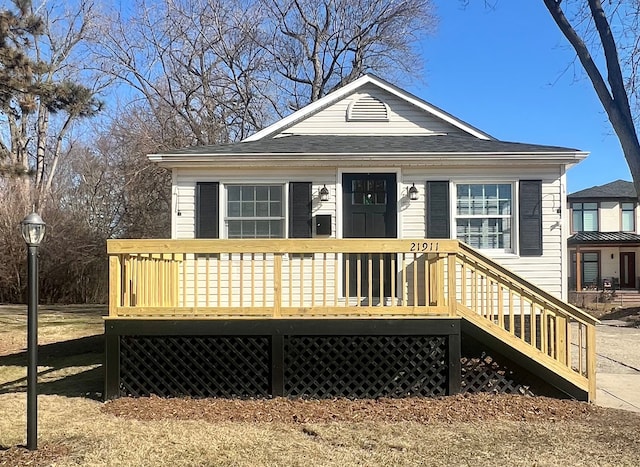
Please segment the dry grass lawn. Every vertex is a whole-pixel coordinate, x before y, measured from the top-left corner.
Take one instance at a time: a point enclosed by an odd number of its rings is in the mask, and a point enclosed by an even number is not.
[[[6,313],[0,309],[0,465],[111,466],[234,466],[457,465],[490,466],[502,465],[545,466],[640,465],[640,415],[576,403],[530,399],[525,403],[492,397],[456,398],[435,405],[440,408],[425,416],[430,404],[414,404],[413,409],[422,413],[397,417],[398,409],[375,402],[368,403],[380,413],[361,422],[353,418],[300,416],[282,413],[284,405],[295,411],[303,407],[286,401],[264,402],[248,401],[223,404],[227,410],[250,412],[254,417],[207,417],[206,401],[168,401],[149,399],[104,405],[99,399],[102,381],[100,358],[101,340],[102,325],[99,308],[89,313],[79,310],[44,310],[40,318],[41,368],[39,407],[39,450],[32,453],[24,449],[26,430],[26,397],[24,392],[25,356],[23,335],[27,321],[16,312]],[[353,411],[348,401],[325,401],[324,409]],[[257,416],[268,410],[278,410],[279,416]],[[190,417],[180,417],[188,409],[192,411]]]

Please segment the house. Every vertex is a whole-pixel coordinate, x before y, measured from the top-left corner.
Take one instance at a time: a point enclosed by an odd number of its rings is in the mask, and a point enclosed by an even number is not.
[[[567,296],[565,172],[588,155],[578,149],[501,141],[417,97],[375,76],[366,75],[236,144],[181,149],[148,157],[173,173],[172,240],[110,240],[107,247],[110,258],[110,315],[107,319],[107,397],[129,394],[256,396],[375,397],[386,395],[432,395],[477,390],[529,391],[530,376],[542,387],[587,400],[595,395],[594,322],[590,316],[564,302]],[[505,377],[520,371],[525,380]]]
[[[579,291],[600,290],[604,288],[637,290],[640,286],[639,271],[636,256],[640,249],[640,229],[638,221],[638,197],[632,182],[619,180],[607,184],[587,188],[569,195],[567,199],[571,222],[571,235],[568,239],[570,289]]]

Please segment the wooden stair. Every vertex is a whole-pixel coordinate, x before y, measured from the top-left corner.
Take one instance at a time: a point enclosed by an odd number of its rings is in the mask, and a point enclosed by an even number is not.
[[[462,331],[514,361],[524,368],[541,377],[568,396],[581,400],[595,401],[595,325],[598,321],[583,311],[551,295],[462,243],[456,259],[456,314],[463,319]]]

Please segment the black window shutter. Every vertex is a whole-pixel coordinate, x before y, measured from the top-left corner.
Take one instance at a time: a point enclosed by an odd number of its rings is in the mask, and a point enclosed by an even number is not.
[[[311,220],[312,198],[312,186],[311,182],[291,182],[289,185],[289,238],[308,238],[312,237]]]
[[[196,200],[195,213],[196,219],[195,238],[219,238],[219,223],[218,206],[219,182],[198,182],[196,185]]]
[[[427,224],[427,238],[450,238],[450,217],[449,194],[449,181],[427,181],[427,212],[426,216]]]
[[[521,180],[519,184],[519,244],[520,256],[541,256],[543,251],[542,244],[542,182],[539,180]]]

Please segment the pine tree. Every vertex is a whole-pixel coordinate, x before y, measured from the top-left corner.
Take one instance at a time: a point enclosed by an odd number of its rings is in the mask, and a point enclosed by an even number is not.
[[[42,34],[43,24],[39,17],[30,14],[31,4],[30,0],[14,0],[14,4],[18,11],[4,10],[0,11],[0,112],[6,117],[10,131],[8,145],[0,139],[0,174],[22,174],[29,168],[18,162],[23,158],[21,154],[14,152],[18,137],[14,128],[20,121],[25,113],[35,110],[34,92],[37,92],[34,81],[34,72],[38,69],[38,64],[31,60],[24,51],[32,45],[31,38]]]
[[[54,40],[46,41],[47,24],[38,16],[33,14],[31,0],[12,0],[14,8],[0,11],[0,176],[19,178],[25,193],[36,208],[46,198],[62,152],[61,142],[75,120],[94,115],[101,110],[102,104],[90,89],[66,77],[61,77],[57,74],[63,64],[56,60],[45,60],[47,50],[53,55],[68,56],[74,42],[63,51],[55,50],[56,45]],[[54,130],[50,123],[54,115],[60,115]]]

